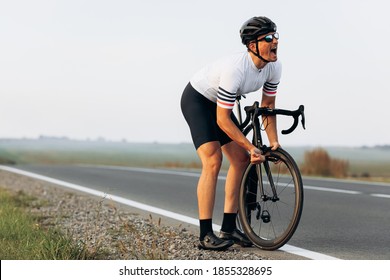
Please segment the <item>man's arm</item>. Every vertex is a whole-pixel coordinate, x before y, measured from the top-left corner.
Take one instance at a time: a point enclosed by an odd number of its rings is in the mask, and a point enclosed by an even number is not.
[[[276,150],[280,145],[278,140],[276,116],[263,116],[263,121],[264,125],[268,138],[270,146],[272,150]],[[274,96],[268,96],[263,94],[262,98],[261,107],[267,107],[273,109],[275,108],[275,101],[276,97]]]
[[[262,156],[261,151],[252,144],[243,134],[238,127],[234,123],[231,118],[232,109],[228,109],[217,106],[217,123],[220,128],[234,141],[238,144],[245,149],[250,152],[251,160],[252,163],[264,162],[264,156]]]

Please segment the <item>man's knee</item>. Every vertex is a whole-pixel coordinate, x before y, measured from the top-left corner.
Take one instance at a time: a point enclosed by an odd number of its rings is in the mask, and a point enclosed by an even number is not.
[[[221,167],[222,163],[222,157],[223,159],[221,148],[218,142],[212,142],[202,145],[197,151],[199,156],[201,160],[203,169],[205,171],[214,173],[218,173]]]
[[[230,164],[235,166],[243,168],[247,166],[249,164],[250,160],[249,154],[246,152],[242,153],[237,153],[236,156],[231,157]]]
[[[203,167],[203,169],[209,172],[216,174],[218,173],[221,167],[222,163],[222,156],[221,154],[219,155],[214,155],[207,158],[202,161]]]

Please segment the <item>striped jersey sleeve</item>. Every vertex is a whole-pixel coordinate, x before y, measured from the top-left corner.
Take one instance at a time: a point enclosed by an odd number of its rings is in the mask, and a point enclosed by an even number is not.
[[[277,91],[277,87],[279,83],[279,82],[277,83],[265,82],[263,88],[263,94],[267,96],[276,96]]]
[[[233,109],[233,108],[235,104],[236,97],[236,93],[231,93],[227,91],[221,87],[218,88],[217,99],[217,103],[220,107],[228,109]]]

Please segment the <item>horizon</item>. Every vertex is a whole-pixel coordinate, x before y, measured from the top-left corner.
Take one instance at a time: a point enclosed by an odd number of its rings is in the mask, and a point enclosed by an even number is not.
[[[130,141],[126,139],[118,140],[107,139],[103,137],[80,139],[82,138],[72,138],[65,136],[51,136],[41,135],[38,137],[30,137],[10,138],[6,138],[0,137],[0,142],[9,141],[53,141],[76,142],[94,142],[99,143],[128,144],[132,144],[143,145],[141,144],[150,145],[188,145],[193,146],[193,142],[168,142],[152,141],[148,142],[146,141],[140,142],[134,141]],[[310,145],[290,145],[284,146],[291,148],[305,148],[309,149],[322,148],[334,148],[357,149],[373,149],[377,148],[381,149],[385,148],[386,149],[390,148],[390,144],[376,144],[378,145],[367,146],[369,145],[353,146],[346,146],[332,145],[324,146],[316,145],[318,146]]]

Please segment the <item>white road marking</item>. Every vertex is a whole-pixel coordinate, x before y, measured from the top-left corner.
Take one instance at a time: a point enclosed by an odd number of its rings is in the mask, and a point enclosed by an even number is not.
[[[390,195],[384,194],[370,194],[370,196],[384,198],[390,198]]]
[[[362,192],[357,191],[345,190],[341,189],[337,189],[321,187],[314,186],[304,185],[304,189],[316,190],[320,191],[333,192],[349,194],[362,194]]]

